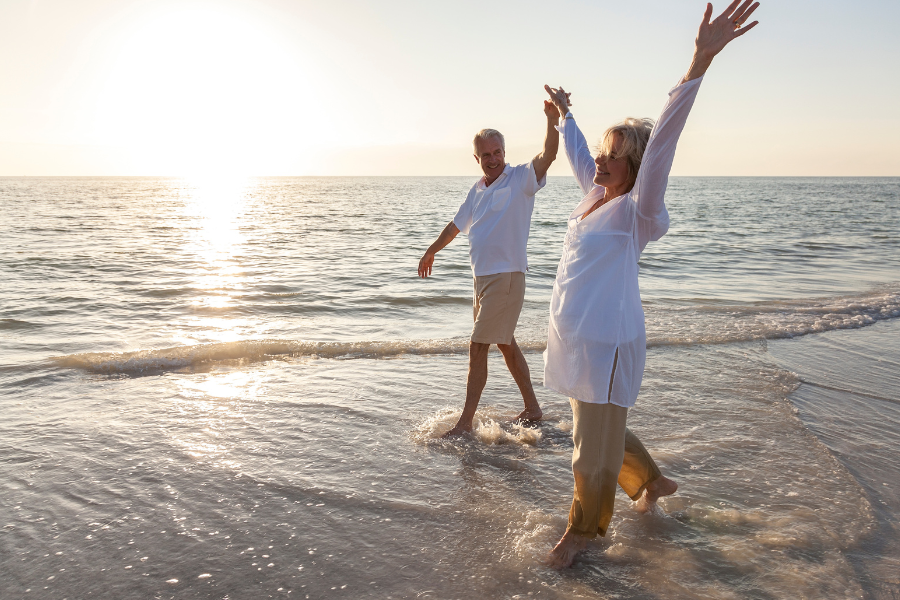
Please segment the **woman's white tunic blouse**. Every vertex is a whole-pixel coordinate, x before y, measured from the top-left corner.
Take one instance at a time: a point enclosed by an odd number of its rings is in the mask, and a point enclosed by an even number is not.
[[[593,184],[595,164],[584,137],[572,118],[565,119],[558,129],[563,136],[566,153],[579,184],[586,196],[569,217],[568,228],[551,300],[548,342],[545,354],[544,386],[584,402],[614,404],[631,408],[636,400],[642,379],[646,355],[646,336],[638,282],[638,259],[648,242],[660,239],[669,229],[669,217],[663,200],[677,143],[699,88],[702,78],[680,84],[670,91],[668,100],[651,134],[634,187],[629,193],[609,201],[584,219],[579,218],[604,195],[605,188]]]

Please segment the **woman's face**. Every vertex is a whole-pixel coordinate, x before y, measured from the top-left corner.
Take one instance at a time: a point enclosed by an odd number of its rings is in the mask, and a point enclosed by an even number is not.
[[[621,134],[615,133],[613,138],[612,151],[609,155],[602,153],[598,154],[595,160],[596,168],[594,183],[620,193],[625,193],[630,183],[629,178],[627,159],[617,157],[622,145]]]

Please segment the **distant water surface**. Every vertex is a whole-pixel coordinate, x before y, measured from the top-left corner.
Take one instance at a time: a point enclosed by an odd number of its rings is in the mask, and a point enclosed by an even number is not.
[[[563,531],[571,492],[571,417],[566,399],[540,387],[549,297],[569,213],[581,197],[572,178],[553,178],[538,196],[530,240],[526,303],[516,336],[525,350],[547,421],[533,429],[510,425],[522,401],[499,355],[493,355],[475,439],[450,443],[438,438],[457,418],[464,395],[472,284],[464,236],[438,255],[432,279],[416,278],[417,259],[455,212],[472,182],[470,178],[277,178],[206,182],[145,178],[4,178],[0,180],[0,407],[0,585],[11,598],[244,597],[513,598],[661,598],[900,597],[897,474],[889,459],[900,451],[896,365],[900,363],[900,178],[672,178],[668,189],[671,232],[642,255],[641,276],[649,349],[645,386],[628,420],[681,490],[661,503],[666,514],[639,516],[621,493],[610,533],[566,573],[549,572],[539,561]]]

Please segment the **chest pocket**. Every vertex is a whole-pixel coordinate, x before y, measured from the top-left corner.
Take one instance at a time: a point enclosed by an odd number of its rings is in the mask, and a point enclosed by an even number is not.
[[[492,195],[491,206],[491,210],[498,211],[506,207],[510,199],[511,193],[509,187],[496,190]]]

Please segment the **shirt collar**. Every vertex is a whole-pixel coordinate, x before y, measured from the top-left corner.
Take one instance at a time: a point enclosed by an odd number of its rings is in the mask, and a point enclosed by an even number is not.
[[[504,170],[491,186],[494,187],[511,173],[512,168],[507,162],[504,169]],[[489,189],[485,185],[485,179],[483,175],[479,180],[477,184],[477,190],[482,191]]]

